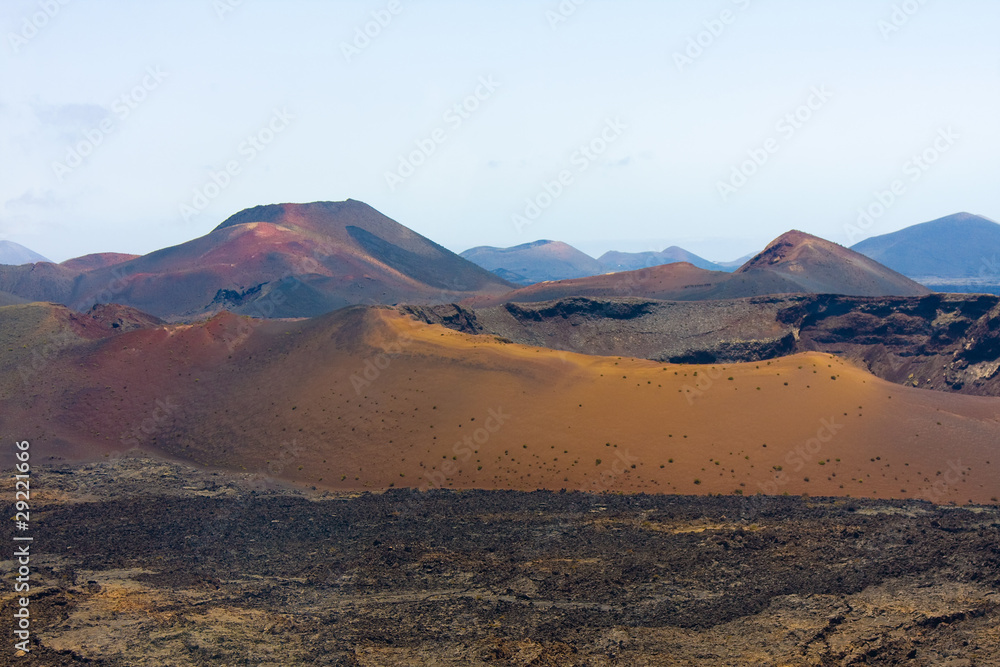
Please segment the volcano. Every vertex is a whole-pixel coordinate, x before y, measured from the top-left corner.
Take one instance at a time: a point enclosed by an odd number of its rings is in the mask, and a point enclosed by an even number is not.
[[[566,243],[548,240],[541,240],[507,248],[480,246],[464,251],[461,256],[513,282],[525,285],[546,281],[579,278],[603,273],[604,269],[600,262]]]
[[[777,238],[733,273],[705,270],[685,261],[644,269],[531,285],[505,295],[473,298],[465,303],[479,307],[508,302],[537,302],[576,297],[608,298],[613,297],[637,297],[651,299],[682,301],[727,299],[776,294],[831,294],[853,296],[922,296],[932,293],[929,289],[859,253],[812,235],[793,230]]]
[[[84,312],[97,303],[121,303],[161,318],[178,321],[196,319],[224,310],[264,317],[309,317],[353,304],[390,304],[400,302],[438,303],[509,291],[513,285],[396,222],[362,202],[351,201],[268,205],[250,208],[233,215],[204,237],[122,262],[110,255],[89,256],[63,265],[39,264],[0,268],[0,289],[25,299],[58,302]]]

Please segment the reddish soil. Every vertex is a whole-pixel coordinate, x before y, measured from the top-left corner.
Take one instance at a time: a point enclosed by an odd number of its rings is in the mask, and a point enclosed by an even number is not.
[[[570,489],[697,494],[776,493],[929,499],[941,502],[994,502],[999,493],[1000,403],[999,399],[934,392],[894,385],[830,354],[806,353],[767,362],[707,366],[666,364],[627,358],[595,357],[518,345],[415,322],[393,310],[358,307],[306,321],[258,322],[225,313],[201,324],[161,326],[63,346],[26,383],[13,371],[3,386],[0,437],[32,440],[41,456],[92,457],[135,447],[212,467],[270,473],[279,478],[336,490],[426,487],[521,489]],[[13,362],[30,359],[31,350],[7,343]]]

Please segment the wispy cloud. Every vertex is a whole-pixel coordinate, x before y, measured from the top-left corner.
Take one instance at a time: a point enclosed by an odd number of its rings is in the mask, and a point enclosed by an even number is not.
[[[47,189],[40,193],[35,188],[24,192],[19,196],[4,202],[4,210],[11,213],[19,213],[31,210],[50,210],[64,207],[66,203],[65,198],[57,196],[53,190]]]
[[[111,113],[110,109],[100,105],[92,104],[48,104],[34,99],[30,105],[35,115],[43,124],[63,128],[86,128],[98,123]]]

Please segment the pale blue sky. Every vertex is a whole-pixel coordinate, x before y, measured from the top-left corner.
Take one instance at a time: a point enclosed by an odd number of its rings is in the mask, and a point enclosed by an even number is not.
[[[263,203],[359,199],[455,251],[482,244],[505,246],[543,238],[564,240],[596,256],[607,249],[646,250],[677,244],[714,260],[735,259],[793,227],[845,243],[963,210],[1000,220],[1000,4],[992,0],[842,0],[584,1],[563,21],[552,24],[561,2],[399,0],[398,11],[362,51],[346,58],[341,47],[391,2],[245,0],[219,17],[229,0],[4,0],[0,7],[0,238],[21,243],[57,261],[94,251],[145,252],[200,236],[239,209]],[[906,189],[861,235],[851,238],[847,227],[897,179]],[[723,198],[718,187],[755,149],[760,156],[769,139],[777,148],[743,185]],[[420,142],[436,148],[411,175],[390,187],[386,177]],[[814,87],[830,92],[793,132],[778,121],[808,102]],[[694,61],[679,68],[674,57],[700,35],[706,46]],[[912,13],[899,29],[883,35],[895,8],[907,4]],[[514,222],[538,196],[548,207],[527,225]],[[576,151],[604,132],[607,149],[589,159]],[[224,188],[215,189],[211,176],[230,162],[239,169]],[[544,186],[565,170],[568,183],[550,204]],[[478,90],[482,98],[464,118],[448,111]],[[68,152],[92,139],[101,140],[75,167]],[[924,170],[906,162],[927,149],[938,160]],[[185,220],[183,205],[205,207]],[[729,24],[710,26],[725,10]],[[245,141],[260,134],[259,151]],[[934,140],[951,127],[951,140]]]

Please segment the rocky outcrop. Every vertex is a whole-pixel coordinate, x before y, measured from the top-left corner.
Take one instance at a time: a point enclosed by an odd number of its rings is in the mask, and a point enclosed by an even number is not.
[[[439,324],[454,330],[470,334],[478,334],[484,332],[484,327],[478,322],[475,311],[455,304],[448,304],[437,306],[400,306],[399,311],[427,324]]]
[[[1000,395],[1000,297],[992,295],[932,294],[918,297],[856,297],[825,295],[770,296],[702,302],[681,302],[634,298],[601,299],[577,297],[539,303],[513,303],[478,309],[452,305],[420,308],[404,307],[403,311],[425,322],[439,324],[467,333],[496,335],[519,343],[588,354],[638,357],[674,363],[720,363],[760,361],[805,351],[834,353],[864,366],[881,378],[911,386],[981,395]]]

